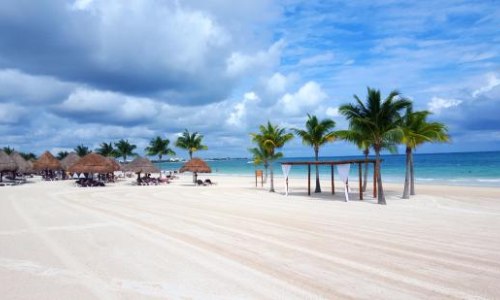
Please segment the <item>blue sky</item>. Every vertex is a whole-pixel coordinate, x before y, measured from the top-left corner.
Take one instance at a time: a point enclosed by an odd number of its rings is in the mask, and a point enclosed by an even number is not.
[[[432,118],[448,124],[453,140],[452,144],[423,146],[419,152],[500,150],[500,1],[354,1],[242,0],[236,5],[230,1],[80,0],[2,0],[0,17],[0,145],[33,152],[69,150],[81,143],[95,149],[101,142],[113,142],[124,137],[137,145],[140,153],[150,139],[158,135],[174,140],[184,128],[203,133],[209,150],[198,154],[203,157],[248,156],[247,148],[251,146],[248,134],[268,120],[286,127],[303,127],[307,113],[335,119],[339,130],[348,126],[337,110],[339,105],[352,101],[353,93],[364,99],[367,86],[378,88],[386,95],[395,88],[414,101],[416,109],[428,109],[434,112]],[[342,155],[359,153],[354,146],[336,141],[322,149],[322,155]],[[288,156],[310,155],[312,151],[296,140],[283,149]],[[179,149],[179,156],[187,156]]]

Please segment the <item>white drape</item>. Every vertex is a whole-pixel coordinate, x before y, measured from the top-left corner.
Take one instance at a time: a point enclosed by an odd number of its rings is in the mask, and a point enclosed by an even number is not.
[[[341,165],[337,165],[337,170],[341,179],[344,184],[345,192],[345,198],[346,202],[349,201],[348,190],[348,179],[350,168],[350,164],[343,164]]]
[[[291,165],[283,164],[282,165],[282,171],[285,178],[285,188],[286,186],[285,193],[287,197],[288,195],[288,176],[290,172],[291,168]]]

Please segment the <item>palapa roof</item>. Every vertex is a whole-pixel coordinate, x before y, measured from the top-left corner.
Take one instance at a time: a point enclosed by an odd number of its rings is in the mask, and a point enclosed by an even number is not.
[[[63,169],[59,161],[48,151],[46,151],[41,155],[39,159],[34,162],[33,168],[36,170],[59,170]]]
[[[8,155],[3,151],[0,151],[0,171],[15,171],[17,170],[17,166],[15,161]]]
[[[60,161],[62,168],[67,171],[69,168],[70,167],[80,160],[80,157],[74,152],[72,152],[70,153]]]
[[[98,173],[102,174],[111,173],[114,171],[114,167],[112,163],[108,159],[101,155],[96,153],[90,153],[81,158],[76,163],[69,167],[68,171],[74,173]]]
[[[133,161],[128,164],[123,166],[123,170],[125,171],[137,173],[160,173],[160,170],[155,166],[153,164],[149,159],[138,156]]]
[[[18,152],[12,152],[10,155],[11,159],[16,163],[17,169],[18,172],[23,173],[31,172],[32,170],[32,165],[27,162]]]
[[[111,157],[107,157],[107,158],[111,163],[114,167],[114,171],[118,171],[122,170],[122,166],[113,158]]]
[[[206,162],[199,158],[194,158],[184,164],[179,171],[182,173],[183,172],[187,172],[206,173],[211,173],[211,169]]]

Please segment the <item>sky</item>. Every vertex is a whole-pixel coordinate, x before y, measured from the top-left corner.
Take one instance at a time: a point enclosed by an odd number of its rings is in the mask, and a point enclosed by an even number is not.
[[[217,0],[0,0],[0,147],[9,146],[21,151],[40,153],[44,151],[69,151],[81,143],[94,150],[103,142],[115,142],[123,138],[137,145],[140,155],[151,139],[157,136],[170,139],[172,145],[183,129],[202,133],[209,150],[196,153],[202,157],[249,157],[248,148],[252,146],[249,134],[268,121],[287,128],[303,128],[308,113],[335,120],[337,129],[346,129],[348,124],[338,112],[339,106],[353,101],[353,94],[365,99],[367,87],[378,88],[385,96],[395,89],[414,101],[415,110],[425,109],[434,112],[430,119],[446,123],[453,142],[446,144],[427,144],[418,149],[416,153],[500,150],[500,1],[469,1],[451,0],[429,1],[402,1],[240,0],[236,2]],[[323,146],[319,154],[327,156],[360,154],[355,146],[339,141]],[[296,138],[283,149],[286,156],[311,156],[313,151]],[[175,149],[179,157],[188,157],[184,150]]]

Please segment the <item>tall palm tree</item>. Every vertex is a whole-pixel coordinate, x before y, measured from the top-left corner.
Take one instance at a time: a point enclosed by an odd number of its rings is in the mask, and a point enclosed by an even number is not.
[[[176,155],[176,154],[172,149],[168,147],[170,142],[169,139],[163,139],[159,136],[156,136],[158,137],[152,139],[149,144],[149,146],[145,148],[145,150],[149,156],[153,156],[158,155],[159,160],[161,160],[163,155]]]
[[[122,157],[124,162],[126,161],[128,155],[129,156],[136,155],[133,151],[138,147],[134,144],[130,144],[128,140],[121,139],[116,143],[114,143],[114,144],[116,148],[116,153],[118,157]]]
[[[64,151],[59,151],[57,154],[56,158],[59,160],[61,160],[65,158],[69,153],[70,152]]]
[[[82,143],[74,148],[74,150],[78,156],[82,157],[92,152],[90,149],[89,151],[89,147],[85,146]]]
[[[189,158],[192,159],[192,156],[193,152],[200,150],[207,150],[208,148],[207,146],[202,144],[203,135],[202,135],[197,132],[190,134],[188,130],[186,128],[185,130],[180,137],[179,136],[175,144],[176,147],[187,150],[189,154]]]
[[[284,155],[280,152],[276,152],[276,150],[281,148],[289,141],[294,137],[292,133],[286,133],[284,128],[279,127],[281,126],[270,124],[272,123],[268,121],[267,125],[259,125],[259,133],[252,133],[251,136],[253,141],[259,146],[267,150],[269,154],[270,170],[270,192],[275,192],[274,187],[273,171],[273,167],[272,162],[277,159]]]
[[[303,144],[308,145],[313,147],[315,157],[315,161],[319,161],[319,150],[321,146],[329,142],[333,142],[336,138],[336,132],[331,130],[335,127],[335,122],[329,118],[319,121],[317,117],[313,115],[307,114],[308,118],[305,125],[307,129],[297,129],[295,128],[291,130],[298,136],[302,138]],[[321,191],[319,176],[319,167],[320,166],[316,165],[316,182],[315,193],[320,193]]]
[[[437,122],[427,122],[427,118],[431,113],[428,111],[419,111],[413,112],[411,107],[408,107],[400,125],[400,129],[402,133],[402,138],[401,142],[406,146],[406,162],[405,181],[403,195],[403,199],[409,199],[410,194],[415,196],[414,179],[414,174],[413,151],[420,145],[427,142],[447,142],[450,138],[447,132],[447,128],[443,123]]]
[[[118,157],[116,149],[114,149],[113,145],[110,141],[109,143],[104,142],[100,144],[99,148],[95,149],[96,152],[101,155],[105,157]]]
[[[358,96],[354,95],[355,100],[355,104],[348,104],[342,105],[339,109],[340,113],[344,115],[350,123],[350,128],[356,128],[366,133],[370,136],[371,145],[375,152],[376,157],[375,172],[377,176],[378,194],[378,204],[386,204],[385,196],[383,189],[381,172],[380,155],[381,150],[389,145],[397,143],[401,138],[398,126],[401,119],[400,111],[412,105],[411,101],[401,98],[399,91],[393,91],[382,101],[380,91],[375,89],[368,88],[366,103],[360,100]]]
[[[265,171],[264,183],[265,182],[267,182],[269,164],[270,156],[269,152],[261,145],[258,145],[258,147],[251,148],[247,149],[252,153],[253,157],[253,161],[255,165],[258,165],[263,164]]]

